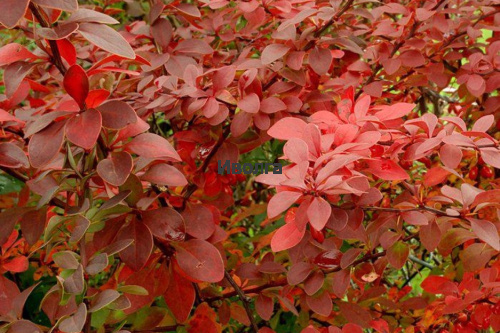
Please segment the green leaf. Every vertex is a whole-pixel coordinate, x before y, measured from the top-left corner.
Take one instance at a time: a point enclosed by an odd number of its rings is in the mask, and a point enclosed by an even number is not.
[[[0,195],[21,191],[23,184],[22,182],[11,176],[6,174],[0,174]]]

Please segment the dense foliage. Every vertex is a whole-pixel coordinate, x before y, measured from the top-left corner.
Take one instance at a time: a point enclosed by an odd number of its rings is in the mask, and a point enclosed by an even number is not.
[[[500,212],[500,95],[500,5],[497,0],[381,0],[191,0],[93,0],[0,0],[2,86],[0,90],[0,332],[16,333],[47,332],[262,332],[343,333],[376,332],[500,332]],[[283,163],[283,172],[254,175],[218,173],[218,163]]]

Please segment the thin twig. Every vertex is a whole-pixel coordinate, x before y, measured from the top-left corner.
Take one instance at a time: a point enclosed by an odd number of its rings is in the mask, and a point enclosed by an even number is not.
[[[51,61],[58,69],[64,77],[67,70],[64,64],[56,41],[54,40],[48,40],[52,52],[52,56]],[[46,28],[50,28],[50,23],[45,19],[43,9],[38,8],[38,6],[32,2],[30,2],[29,7],[31,11],[36,18],[39,22],[42,27]]]
[[[230,128],[228,125],[224,130],[222,134],[208,155],[205,159],[201,167],[197,171],[196,173],[204,173],[208,167],[212,159],[218,151],[230,133]],[[181,211],[185,209],[186,204],[192,194],[198,189],[198,184],[192,183],[187,187],[183,197],[183,203],[180,209]]]
[[[434,266],[425,261],[422,260],[412,255],[409,255],[409,259],[419,264],[424,267],[431,269],[431,270],[434,269]]]
[[[242,302],[246,312],[247,316],[248,316],[251,323],[252,328],[254,331],[256,333],[258,332],[258,327],[254,317],[253,316],[252,310],[250,309],[250,305],[251,299],[247,297],[243,291],[236,283],[229,273],[225,270],[224,274],[226,279],[231,285],[236,292]]]
[[[348,0],[342,8],[328,21],[314,32],[314,37],[316,38],[320,37],[323,32],[325,31],[336,21],[351,7],[354,1],[355,0]],[[316,41],[315,39],[310,41],[306,44],[306,45],[303,50],[306,51],[310,49],[315,45]]]

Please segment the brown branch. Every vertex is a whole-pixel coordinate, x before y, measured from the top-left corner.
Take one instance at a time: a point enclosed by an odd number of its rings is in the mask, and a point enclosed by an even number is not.
[[[245,309],[246,313],[250,320],[253,331],[256,333],[258,332],[258,327],[254,317],[253,316],[252,310],[250,309],[250,305],[251,299],[246,296],[244,292],[237,284],[228,272],[225,270],[224,274],[226,279],[230,284],[233,288],[239,297],[242,302]]]
[[[363,210],[380,211],[390,212],[401,213],[413,211],[426,211],[431,212],[440,216],[442,216],[458,218],[457,216],[450,215],[443,211],[432,208],[433,207],[424,206],[412,208],[403,209],[393,208],[389,208],[372,206],[368,206],[366,207],[361,207]]]
[[[54,40],[48,40],[52,54],[51,61],[57,68],[61,73],[64,76],[67,70],[64,64],[56,41]],[[47,28],[52,27],[45,17],[45,12],[32,2],[30,2],[29,7],[32,13],[36,18],[39,22],[42,27]]]

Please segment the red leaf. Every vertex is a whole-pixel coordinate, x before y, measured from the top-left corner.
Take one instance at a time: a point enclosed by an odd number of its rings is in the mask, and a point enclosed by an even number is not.
[[[422,225],[427,225],[429,222],[427,218],[423,213],[416,211],[409,211],[407,212],[403,212],[401,215],[407,224],[418,225],[424,226]]]
[[[2,268],[10,272],[15,273],[20,273],[26,271],[29,267],[29,265],[28,258],[23,256],[18,256],[8,260],[4,261],[2,265]]]
[[[173,270],[169,284],[168,288],[164,294],[164,298],[167,305],[174,316],[179,323],[185,322],[189,316],[189,315],[194,304],[195,298],[196,297],[195,290],[191,282],[184,278],[174,270]]]
[[[185,3],[181,3],[175,6],[173,6],[177,9],[182,13],[183,13],[189,16],[196,17],[201,17],[201,14],[199,10],[195,5]]]
[[[105,159],[100,161],[97,166],[96,170],[100,177],[108,183],[115,186],[120,186],[124,184],[132,170],[133,165],[133,161],[131,155],[126,152],[113,152]]]
[[[29,159],[33,168],[40,168],[51,162],[58,154],[64,139],[64,129],[65,121],[57,122],[52,124],[43,130],[33,135],[29,143],[28,148]]]
[[[35,65],[30,63],[22,62],[16,62],[11,64],[5,69],[4,73],[4,77],[9,78],[9,80],[5,80],[5,93],[8,98],[10,98],[15,94],[22,82],[25,78],[32,70]]]
[[[306,300],[307,304],[311,309],[313,311],[322,316],[328,317],[330,315],[333,308],[333,304],[330,296],[327,291],[322,291],[319,295],[313,296],[306,295]]]
[[[376,330],[376,332],[381,333],[391,333],[388,323],[385,320],[381,319],[375,319],[377,320],[373,320],[370,324],[370,326]]]
[[[481,154],[482,159],[483,158],[484,162],[498,169],[500,169],[500,151],[496,148],[481,148],[480,150]]]
[[[201,303],[196,309],[194,316],[190,319],[188,333],[196,333],[200,332],[209,333],[217,333],[221,332],[220,326],[217,322],[216,314],[214,310],[206,303]]]
[[[122,228],[118,234],[118,240],[132,239],[134,242],[129,246],[120,252],[120,257],[123,261],[126,264],[135,271],[138,271],[144,267],[153,249],[153,239],[152,234],[148,227],[143,223],[139,222],[134,219],[129,224]]]
[[[473,126],[472,131],[473,132],[487,132],[489,129],[494,123],[495,119],[493,115],[485,115],[487,116],[483,116],[476,121]]]
[[[408,245],[400,241],[399,241],[395,243],[387,250],[387,258],[390,264],[396,268],[397,269],[401,269],[405,263],[408,257],[409,253],[409,249]]]
[[[213,283],[221,281],[224,277],[224,264],[220,252],[211,244],[203,240],[193,239],[177,244],[175,257],[178,265],[185,274],[196,281],[213,282]]]
[[[249,318],[245,310],[242,306],[235,302],[230,303],[230,311],[231,317],[240,323],[246,326],[250,326],[251,323]]]
[[[134,51],[130,45],[123,36],[107,25],[96,23],[82,23],[79,27],[79,31],[85,39],[100,48],[109,52],[123,57],[129,59],[135,59],[136,56]]]
[[[288,140],[292,138],[301,138],[307,124],[307,123],[300,119],[291,117],[287,117],[280,120],[273,125],[267,132],[270,136],[280,140]]]
[[[338,305],[343,316],[351,323],[355,323],[360,326],[364,328],[370,327],[370,323],[372,319],[372,317],[370,313],[359,305],[354,303],[339,302]]]
[[[304,284],[304,290],[306,294],[311,296],[318,292],[323,286],[325,279],[324,273],[321,271],[315,271],[307,278]]]
[[[5,27],[10,29],[17,25],[18,21],[24,16],[29,4],[30,0],[2,0],[0,3],[0,23],[4,25]]]
[[[411,50],[405,52],[401,54],[398,58],[402,63],[404,66],[411,67],[419,67],[425,65],[426,62],[424,57],[421,52],[420,52],[416,50]]]
[[[305,233],[305,229],[301,230],[298,229],[295,223],[287,223],[276,231],[271,240],[271,248],[273,252],[277,252],[281,251],[286,250],[293,247],[299,243],[303,238]]]
[[[290,285],[296,285],[304,281],[310,274],[313,270],[314,266],[310,263],[304,262],[299,262],[293,265],[292,265],[287,275],[287,280]]]
[[[66,127],[66,136],[68,140],[74,144],[83,148],[89,151],[96,144],[98,137],[101,131],[102,123],[101,113],[94,109],[89,109],[76,115],[68,120]]]
[[[86,102],[88,108],[96,108],[102,104],[109,96],[110,92],[104,89],[96,89],[98,90],[93,90],[89,91],[89,93],[87,97]]]
[[[152,133],[143,133],[136,137],[129,143],[127,144],[126,148],[132,152],[140,156],[147,158],[155,159],[162,158],[168,158],[173,159],[177,161],[181,161],[181,159],[177,152],[167,140],[160,136]]]
[[[307,144],[303,139],[292,138],[284,145],[283,150],[285,155],[287,159],[297,164],[298,164],[304,161],[308,161],[309,156],[309,152]]]
[[[244,111],[250,113],[256,113],[259,111],[260,107],[260,100],[257,94],[253,93],[246,95],[244,98],[239,101],[238,102],[237,106]]]
[[[141,175],[141,180],[150,182],[151,183],[164,186],[184,186],[188,184],[187,180],[183,174],[179,170],[173,166],[164,163],[153,165],[142,177]]]
[[[385,107],[380,111],[376,113],[376,117],[380,119],[381,121],[385,121],[397,119],[402,117],[406,115],[411,112],[416,105],[412,103],[397,103],[390,106]]]
[[[78,9],[78,1],[76,0],[31,0],[35,3],[41,6],[50,8],[54,8],[63,10],[68,11],[74,11]]]
[[[216,71],[213,77],[213,87],[214,91],[218,91],[224,89],[230,85],[233,81],[235,77],[236,72],[236,68],[233,66],[226,66],[221,68]]]
[[[89,92],[89,81],[86,73],[83,68],[75,64],[69,68],[67,72],[64,77],[64,82],[63,80],[64,87],[70,96],[77,102],[81,109],[85,109],[85,100]]]
[[[324,228],[330,217],[332,211],[331,206],[327,201],[320,197],[315,197],[312,201],[307,210],[307,215],[311,224],[316,230],[320,231]]]
[[[21,45],[16,43],[10,43],[0,48],[0,66],[4,66],[13,63],[17,61],[28,59],[37,59],[38,57],[28,50],[28,49]],[[4,5],[8,4],[8,1],[2,1],[0,4],[0,8]],[[6,11],[0,9],[0,13],[5,13]],[[18,0],[11,0],[17,3],[21,1]]]
[[[454,145],[449,144],[445,144],[441,147],[440,152],[440,157],[446,167],[453,169],[457,168],[462,159],[462,150],[456,146]]]
[[[23,333],[27,332],[34,333],[43,333],[43,332],[38,326],[31,322],[27,320],[18,320],[11,324],[8,331],[10,333]]]
[[[14,169],[15,168],[29,168],[29,162],[23,150],[14,144],[9,142],[2,142],[0,145],[0,166],[2,166]]]
[[[185,39],[180,42],[174,50],[176,52],[184,53],[201,54],[211,54],[214,52],[212,48],[205,40],[197,39]]]
[[[480,75],[476,74],[472,74],[469,78],[466,85],[471,94],[476,97],[479,97],[485,92],[486,88],[486,81]]]
[[[331,249],[333,250],[326,251],[319,254],[314,258],[314,264],[323,269],[331,269],[336,268],[340,265],[341,261],[343,255],[342,252],[336,249]]]
[[[75,314],[67,318],[63,319],[60,323],[58,327],[62,332],[72,333],[77,332],[81,332],[85,324],[87,317],[87,309],[85,304],[81,303],[78,308]]]
[[[450,173],[446,170],[438,166],[430,169],[427,172],[424,176],[424,185],[428,187],[435,186],[435,185],[443,183],[446,179]]]
[[[496,227],[492,222],[486,220],[482,220],[471,218],[467,218],[471,224],[473,232],[483,241],[493,247],[496,251],[500,251],[500,238],[498,233],[498,229]]]
[[[50,28],[39,28],[37,31],[40,37],[42,37],[48,40],[61,40],[67,38],[72,34],[78,29],[78,23],[64,23],[57,26]]]
[[[26,212],[25,208],[19,207],[14,207],[10,209],[0,212],[0,246],[8,247],[4,244],[9,241],[14,234],[13,233],[14,228],[17,222],[22,216]],[[17,239],[17,230],[15,236]]]
[[[276,97],[272,96],[261,101],[260,104],[260,111],[264,112],[269,114],[274,113],[281,111],[283,111],[287,109],[287,105],[280,99]]]
[[[445,288],[446,289],[451,290],[456,289],[458,293],[458,288],[449,279],[439,276],[428,276],[421,284],[422,289],[429,293],[436,294],[445,294],[446,292]]]
[[[271,318],[273,313],[274,307],[274,303],[272,298],[266,296],[261,293],[260,293],[257,298],[255,304],[257,314],[263,319],[267,321]]]
[[[384,180],[404,180],[409,179],[409,175],[398,164],[391,160],[368,160],[368,171],[380,178]]]
[[[104,127],[112,129],[121,129],[129,125],[137,122],[137,116],[135,111],[130,105],[125,102],[121,101],[109,101],[97,107],[97,110],[101,112],[102,118],[102,123]]]
[[[250,123],[252,119],[252,114],[245,112],[240,112],[235,115],[235,116],[232,121],[230,126],[231,130],[231,134],[235,137],[236,137],[240,136],[246,132],[250,125]]]
[[[302,192],[282,191],[273,196],[269,202],[268,207],[268,217],[271,219],[279,215],[285,211],[301,197],[302,197]]]
[[[309,55],[309,63],[313,70],[319,75],[323,75],[327,73],[331,65],[333,58],[331,51],[327,48],[320,48],[316,46],[311,51]]]
[[[213,220],[213,216],[210,210],[204,206],[199,204],[195,205],[188,204],[186,208],[182,213],[186,226],[186,232],[190,235],[196,238],[206,240],[214,233],[215,229],[215,224]]]
[[[21,227],[22,232],[24,237],[28,243],[28,244],[33,245],[39,240],[44,230],[46,225],[47,215],[47,207],[44,207],[38,210],[34,210],[30,211],[23,215],[20,221]]]
[[[442,233],[439,227],[435,221],[431,221],[428,225],[424,225],[420,227],[420,235],[421,241],[425,248],[430,252],[434,251],[440,242]]]
[[[183,217],[175,210],[169,207],[165,207],[158,209],[145,211],[142,215],[142,220],[150,229],[154,236],[170,241],[182,241],[185,237],[185,226]]]
[[[161,47],[164,52],[168,47],[172,38],[173,28],[169,20],[164,18],[158,18],[154,23],[151,28],[151,32],[154,39],[157,44]]]
[[[344,325],[342,329],[342,333],[363,333],[363,329],[358,325],[351,323],[347,323],[349,324]],[[327,332],[330,333],[332,332]]]
[[[72,14],[69,18],[65,20],[65,23],[74,22],[81,23],[88,22],[108,24],[119,24],[120,22],[110,16],[107,15],[100,12],[84,8],[80,8]]]
[[[3,276],[3,273],[0,277],[0,294],[2,297],[2,302],[0,302],[0,315],[7,315],[12,308],[14,299],[20,294],[19,289],[15,283]]]
[[[70,42],[66,39],[61,39],[56,41],[59,51],[62,57],[62,58],[66,60],[70,66],[72,66],[76,64],[76,60],[77,58],[75,46]],[[90,106],[88,107],[92,107],[94,106]]]
[[[264,65],[267,65],[282,57],[288,52],[290,48],[289,47],[282,44],[270,44],[264,49],[261,56],[261,60]]]

